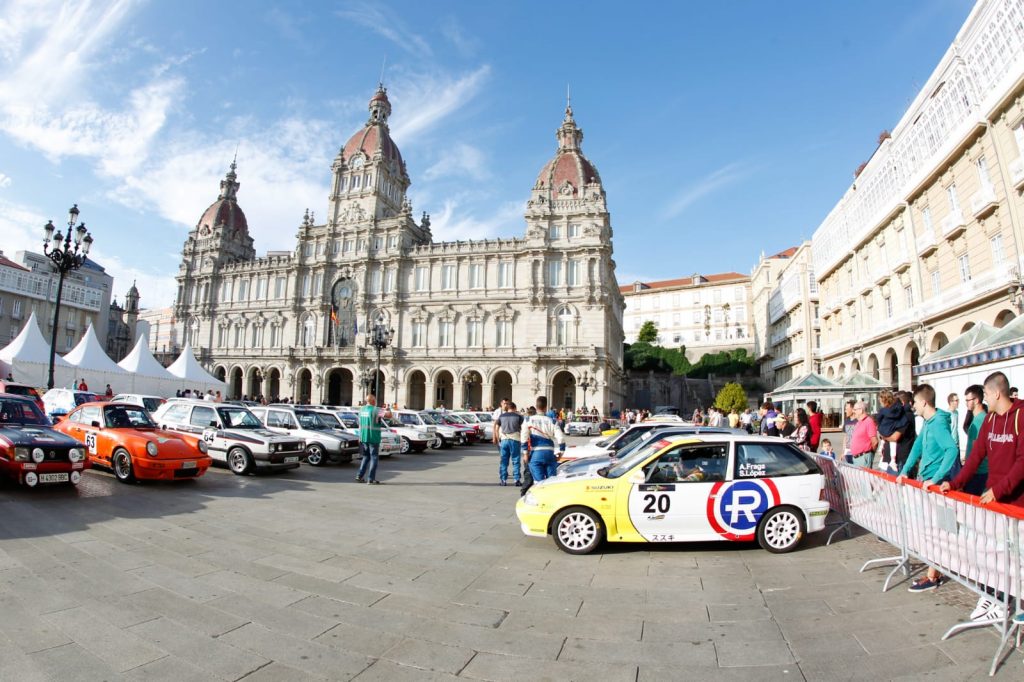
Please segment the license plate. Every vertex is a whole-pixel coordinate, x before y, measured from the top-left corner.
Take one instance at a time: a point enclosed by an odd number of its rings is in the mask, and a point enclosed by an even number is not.
[[[54,483],[69,482],[69,473],[45,473],[43,474],[39,474],[39,483]]]
[[[284,463],[295,463],[299,462],[299,457],[297,456],[290,456],[284,458]]]
[[[436,432],[436,428],[434,427],[427,427],[426,431],[428,434],[432,434]]]
[[[182,468],[185,469],[189,469],[196,468],[196,465],[197,466],[195,461],[187,461],[182,463]]]

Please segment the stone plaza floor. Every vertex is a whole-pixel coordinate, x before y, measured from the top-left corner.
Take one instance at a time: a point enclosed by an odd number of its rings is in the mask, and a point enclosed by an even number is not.
[[[106,472],[89,472],[79,488],[26,489],[0,483],[0,680],[248,680],[707,680],[780,680],[985,679],[998,641],[992,628],[969,631],[942,643],[942,632],[969,613],[975,600],[955,584],[925,595],[911,595],[902,584],[882,594],[883,569],[857,572],[865,559],[893,554],[893,548],[862,532],[825,547],[825,534],[811,535],[795,553],[774,556],[750,544],[613,545],[592,556],[575,557],[559,552],[551,540],[523,537],[513,512],[519,489],[497,487],[497,454],[487,445],[381,459],[381,487],[354,483],[355,464],[241,478],[215,467],[203,479],[172,484],[121,485]],[[1010,652],[995,679],[1024,679],[1021,651]]]

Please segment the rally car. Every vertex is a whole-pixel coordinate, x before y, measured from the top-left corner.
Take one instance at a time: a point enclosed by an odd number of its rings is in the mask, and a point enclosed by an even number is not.
[[[516,512],[524,534],[541,538],[551,534],[557,547],[570,554],[590,554],[605,540],[617,542],[756,541],[773,554],[794,550],[805,533],[823,530],[830,505],[824,498],[824,477],[811,456],[795,447],[788,439],[726,434],[658,436],[613,464],[574,473],[563,473],[535,484],[517,503]]]
[[[80,482],[82,473],[89,466],[83,449],[77,441],[52,429],[48,419],[31,398],[0,393],[0,474],[28,487],[52,483],[69,483],[76,485]]]
[[[213,461],[207,453],[207,444],[196,436],[189,440],[179,434],[162,430],[154,423],[145,407],[129,403],[88,403],[75,408],[54,428],[84,444],[90,464],[110,469],[120,482],[129,483],[139,480],[168,480],[197,478],[204,475]]]

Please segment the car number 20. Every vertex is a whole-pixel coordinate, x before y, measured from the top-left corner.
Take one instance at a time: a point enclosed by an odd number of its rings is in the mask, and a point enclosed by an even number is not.
[[[669,495],[661,494],[663,495],[646,494],[643,499],[645,504],[643,510],[644,513],[667,513],[671,506],[671,500]]]
[[[85,439],[85,443],[89,452],[92,454],[96,454],[97,450],[97,438],[95,433],[87,433]]]

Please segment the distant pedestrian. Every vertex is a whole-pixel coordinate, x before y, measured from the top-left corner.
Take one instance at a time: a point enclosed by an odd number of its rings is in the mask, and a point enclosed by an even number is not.
[[[517,410],[516,403],[503,401],[507,409],[501,415],[494,425],[494,429],[500,442],[499,484],[503,486],[507,485],[508,467],[510,463],[513,471],[515,487],[522,486],[521,477],[522,429],[525,419]]]
[[[850,454],[847,461],[857,466],[871,468],[873,464],[874,453],[879,441],[877,427],[872,417],[867,414],[867,407],[863,400],[856,402],[853,407],[854,416],[857,421],[849,443]]]
[[[806,405],[807,411],[808,423],[810,430],[810,434],[809,447],[811,452],[817,452],[822,434],[822,414],[818,409],[817,401],[808,401]]]
[[[383,412],[376,407],[376,398],[375,394],[369,394],[366,399],[366,404],[359,410],[359,437],[362,454],[359,470],[355,481],[371,484],[380,484],[376,477],[381,437],[380,418],[391,418],[391,412],[385,408]]]
[[[82,391],[88,391],[88,386],[84,378],[81,378],[79,383],[77,387],[77,390]]]
[[[826,438],[823,438],[820,443],[821,449],[820,454],[828,457],[834,460],[836,459],[836,454],[834,450],[833,451],[833,446],[830,440]]]
[[[112,398],[114,394],[110,384],[106,384],[105,392],[105,396],[108,400]]]
[[[529,453],[529,465],[533,480],[538,482],[554,475],[557,469],[557,461],[555,450],[557,446],[559,454],[564,452],[565,446],[564,436],[553,419],[546,414],[548,405],[546,396],[538,396],[536,400],[537,414],[529,417],[522,425],[521,434],[522,440],[527,446]]]
[[[966,430],[966,455],[969,456],[987,415],[987,407],[983,400],[983,386],[975,384],[965,389],[964,400],[970,422]],[[988,459],[980,463],[974,476],[963,487],[964,492],[972,495],[979,496],[984,492],[988,476]]]
[[[749,434],[753,434],[753,415],[752,411],[748,406],[740,417],[741,427]]]
[[[815,452],[810,448],[811,436],[811,430],[807,413],[803,408],[798,408],[795,412],[795,426],[790,436],[798,447],[806,451]]]
[[[843,423],[844,439],[844,457],[851,454],[851,444],[854,431],[858,421],[855,415],[855,400],[848,400],[844,405],[844,419]]]

